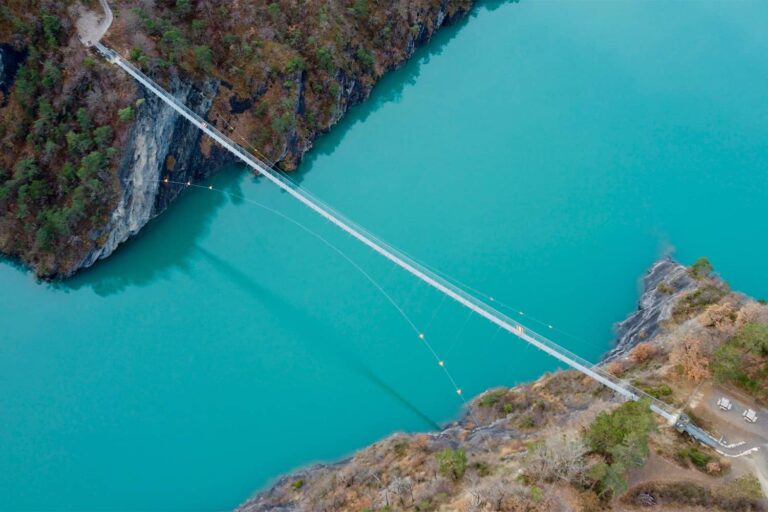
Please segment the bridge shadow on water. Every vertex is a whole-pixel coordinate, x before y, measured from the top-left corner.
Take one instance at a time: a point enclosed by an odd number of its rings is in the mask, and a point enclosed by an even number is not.
[[[337,330],[325,321],[290,302],[283,297],[262,285],[249,274],[216,254],[202,247],[194,247],[205,261],[217,270],[221,275],[257,301],[269,305],[270,312],[278,316],[277,320],[284,325],[301,324],[314,333],[313,342],[335,339],[338,335]],[[347,370],[358,375],[372,384],[422,421],[429,429],[439,429],[440,425],[405,397],[367,365],[365,361],[349,351],[328,343],[322,348],[341,363]]]

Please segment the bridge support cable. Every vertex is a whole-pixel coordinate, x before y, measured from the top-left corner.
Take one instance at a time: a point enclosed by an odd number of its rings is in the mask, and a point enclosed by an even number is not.
[[[672,424],[678,416],[664,403],[568,351],[546,338],[532,331],[420,265],[411,259],[401,255],[350,221],[337,214],[273,170],[215,128],[211,127],[202,118],[172,96],[115,52],[99,42],[94,46],[108,60],[121,68],[163,101],[247,165],[310,209],[333,224],[346,233],[412,275],[499,327],[534,346],[565,364],[581,372],[608,387],[627,399],[634,400],[649,399],[651,409]]]
[[[235,199],[241,200],[258,207],[292,224],[319,241],[336,253],[346,261],[364,277],[374,288],[380,292],[399,314],[427,349],[444,374],[460,401],[466,403],[461,389],[442,359],[424,333],[409,316],[401,305],[387,292],[385,288],[354,260],[343,251],[324,237],[307,226],[287,215],[264,204],[244,196],[209,186],[198,185],[191,182],[178,182],[166,178],[162,180],[154,180],[158,183],[177,185],[184,187],[204,189],[217,192]],[[472,414],[473,421],[479,424]]]

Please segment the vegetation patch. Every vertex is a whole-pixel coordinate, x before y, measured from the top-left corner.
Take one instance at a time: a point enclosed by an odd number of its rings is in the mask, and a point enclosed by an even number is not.
[[[609,413],[601,412],[585,433],[585,439],[592,452],[602,457],[602,461],[592,466],[588,473],[599,495],[605,498],[622,494],[627,488],[626,474],[630,469],[642,467],[649,454],[648,436],[656,428],[656,423],[647,401],[631,401],[623,404]]]
[[[719,382],[733,385],[745,391],[762,403],[768,403],[768,325],[754,322],[748,322],[730,339],[716,348],[712,354],[710,364],[713,374]]]
[[[757,511],[764,510],[762,501],[764,497],[757,479],[751,475],[747,475],[715,488],[711,488],[692,482],[676,482],[668,483],[654,482],[642,484],[631,490],[622,500],[628,504],[646,507],[658,506],[681,507],[704,507],[711,510],[747,511]]]
[[[704,285],[685,295],[679,299],[673,308],[672,313],[672,320],[679,323],[692,317],[702,312],[707,307],[720,301],[729,291],[723,285],[713,284],[709,283]]]

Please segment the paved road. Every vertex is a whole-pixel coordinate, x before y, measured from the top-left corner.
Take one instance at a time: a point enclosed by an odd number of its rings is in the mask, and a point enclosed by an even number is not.
[[[742,463],[751,468],[759,479],[763,488],[764,493],[768,494],[768,410],[758,406],[748,397],[733,390],[728,390],[715,386],[709,386],[696,393],[690,405],[692,410],[698,415],[712,423],[712,428],[716,430],[718,435],[723,435],[725,443],[730,444],[744,442],[741,446],[731,449],[719,448],[723,452],[729,455],[748,449],[758,447],[760,451],[731,460],[735,463]],[[752,408],[757,412],[758,420],[755,424],[744,421],[741,413],[748,408]],[[731,411],[723,411],[717,405],[717,400],[723,396],[729,398],[733,405]]]

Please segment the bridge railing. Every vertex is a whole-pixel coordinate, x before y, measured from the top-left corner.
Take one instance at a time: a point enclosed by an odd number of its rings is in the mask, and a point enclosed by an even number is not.
[[[94,45],[105,58],[121,67],[152,92],[174,106],[178,111],[244,161],[250,162],[252,167],[271,179],[279,181],[283,186],[311,200],[332,216],[338,219],[408,264],[477,308],[513,327],[510,333],[545,350],[567,364],[584,372],[628,398],[635,400],[645,399],[649,401],[653,410],[670,420],[677,417],[676,412],[667,404],[606,371],[602,366],[596,365],[577,355],[497,310],[487,303],[470,294],[463,289],[398,249],[392,246],[309,192],[301,188],[289,178],[245,149],[170,94],[163,88],[125,59],[109,48],[98,42]]]

